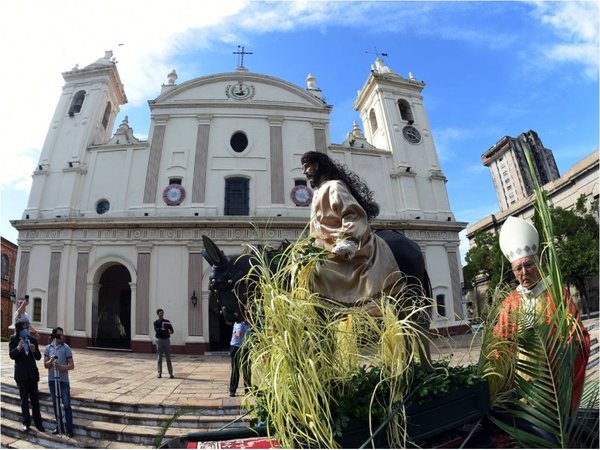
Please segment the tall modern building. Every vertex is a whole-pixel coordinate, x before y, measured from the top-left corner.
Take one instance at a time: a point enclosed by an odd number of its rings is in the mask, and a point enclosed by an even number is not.
[[[174,352],[198,353],[227,348],[232,330],[223,321],[208,285],[209,265],[202,259],[202,235],[207,235],[229,255],[242,254],[245,243],[278,245],[283,240],[295,241],[307,228],[312,192],[302,172],[300,156],[309,149],[327,153],[363,177],[375,193],[381,212],[371,226],[401,231],[421,246],[432,283],[435,302],[433,328],[448,328],[464,324],[465,311],[462,299],[458,233],[467,225],[454,219],[421,92],[425,85],[411,76],[401,77],[377,59],[371,70],[365,67],[366,81],[362,88],[347,86],[350,91],[360,88],[354,105],[363,123],[351,125],[343,143],[330,143],[329,123],[332,106],[325,102],[315,77],[309,74],[303,87],[269,75],[256,73],[241,65],[230,72],[205,75],[179,83],[175,70],[168,74],[159,96],[149,101],[151,123],[147,141],[136,138],[126,116],[116,120],[127,97],[111,52],[91,64],[63,72],[64,84],[33,178],[29,203],[20,220],[11,222],[18,231],[17,295],[30,294],[30,316],[36,328],[46,334],[56,325],[63,326],[73,346],[119,347],[139,351],[152,351],[154,311],[162,307],[176,330],[171,339]]]
[[[535,131],[531,130],[520,135],[516,138],[505,136],[482,155],[483,164],[489,168],[491,173],[501,211],[507,210],[514,204],[520,200],[529,197],[534,191],[534,187],[523,148],[529,148],[533,158],[534,167],[541,186],[560,177],[558,169],[551,150],[546,149]]]

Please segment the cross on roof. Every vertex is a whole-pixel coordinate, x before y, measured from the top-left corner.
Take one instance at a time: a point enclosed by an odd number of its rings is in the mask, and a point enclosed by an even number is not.
[[[244,69],[244,55],[251,55],[254,53],[250,52],[245,52],[245,47],[243,46],[238,45],[238,51],[232,53],[238,55],[238,69]],[[241,52],[240,50],[241,47]]]
[[[384,56],[386,57],[389,55],[386,53],[382,53],[378,52],[376,47],[374,47],[374,51],[370,52],[371,51],[365,51],[365,53],[371,54],[375,54],[377,57],[378,59],[380,56]]]

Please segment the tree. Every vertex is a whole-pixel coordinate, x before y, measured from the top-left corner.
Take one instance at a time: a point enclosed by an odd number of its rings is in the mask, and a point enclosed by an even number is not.
[[[497,235],[480,230],[475,233],[473,238],[474,246],[466,253],[465,258],[466,264],[463,269],[463,272],[466,288],[472,288],[475,282],[476,277],[483,274],[488,280],[489,288],[493,288],[499,284],[503,279],[503,271],[506,270],[506,265],[501,251],[499,245],[499,240]]]
[[[507,263],[504,258],[499,246],[499,240],[497,235],[480,230],[474,234],[473,238],[474,246],[466,253],[465,258],[466,264],[463,268],[464,288],[471,291],[473,296],[468,304],[472,318],[482,320],[486,314],[486,311],[492,301],[494,289],[502,282],[511,282],[514,278]],[[478,286],[484,286],[483,303],[478,296]],[[476,308],[476,312],[472,309],[474,305],[471,303],[477,303]]]
[[[553,224],[557,254],[560,264],[561,273],[564,283],[575,286],[580,293],[581,301],[581,307],[586,315],[589,315],[591,305],[585,283],[586,278],[597,275],[599,271],[599,230],[595,215],[598,207],[598,201],[593,202],[590,208],[586,207],[585,195],[581,195],[573,208],[568,210],[560,207],[551,208],[550,212]],[[538,227],[539,218],[536,212],[533,223]]]

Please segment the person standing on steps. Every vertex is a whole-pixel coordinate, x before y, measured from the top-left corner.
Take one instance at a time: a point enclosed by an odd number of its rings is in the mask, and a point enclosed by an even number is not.
[[[248,393],[251,383],[251,365],[248,357],[249,355],[248,347],[243,343],[250,332],[250,325],[245,320],[234,323],[230,345],[231,369],[229,392],[230,397],[235,397],[239,382],[240,368],[242,371],[246,394]]]
[[[64,330],[60,327],[56,327],[52,331],[50,344],[46,346],[44,354],[44,366],[48,371],[48,380],[50,393],[53,400],[54,410],[57,421],[57,427],[52,434],[58,434],[65,433],[65,428],[67,437],[73,437],[73,422],[70,391],[69,374],[67,373],[75,368],[74,363],[73,354],[69,345],[64,342]]]
[[[171,359],[171,355],[170,336],[174,331],[173,327],[170,321],[164,318],[164,310],[160,308],[156,311],[158,318],[154,323],[157,351],[158,355],[157,360],[157,378],[162,378],[162,363],[163,353],[165,357],[170,378],[174,378],[174,377]]]
[[[41,432],[45,431],[40,411],[38,390],[39,374],[36,361],[42,359],[37,340],[29,334],[29,330],[26,321],[18,318],[15,322],[15,334],[10,338],[9,347],[9,357],[15,361],[14,372],[14,378],[18,386],[21,403],[21,407],[23,423],[23,431],[28,432],[31,425],[31,415],[32,415],[36,428]],[[32,413],[30,416],[29,407],[30,402]]]

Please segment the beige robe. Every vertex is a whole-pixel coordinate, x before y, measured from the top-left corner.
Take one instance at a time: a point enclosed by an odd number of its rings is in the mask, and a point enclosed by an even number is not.
[[[334,255],[320,266],[317,271],[313,289],[323,296],[347,304],[354,304],[357,300],[367,297],[373,297],[384,291],[388,291],[401,277],[398,267],[391,250],[385,241],[373,233],[368,222],[367,215],[343,182],[336,180],[323,182],[315,191],[311,207],[310,235],[315,238],[315,246],[329,250],[333,248],[338,241],[350,237],[358,241],[358,250],[353,259],[349,261],[342,257]]]

